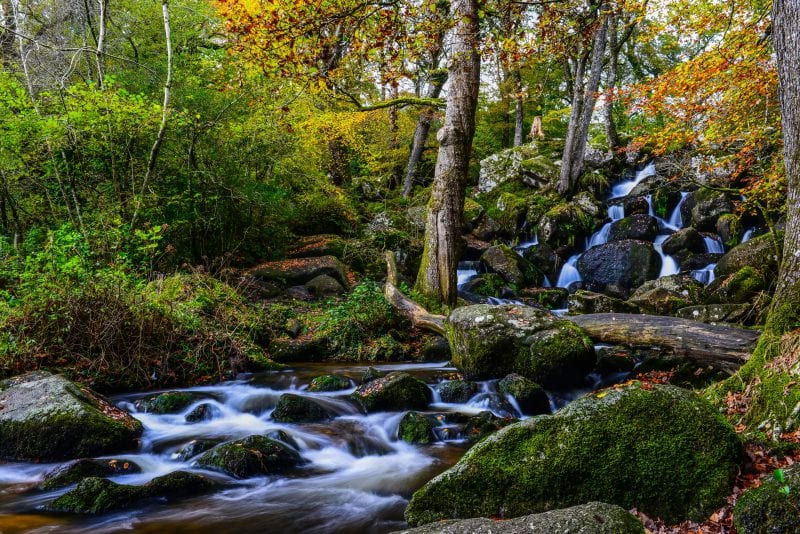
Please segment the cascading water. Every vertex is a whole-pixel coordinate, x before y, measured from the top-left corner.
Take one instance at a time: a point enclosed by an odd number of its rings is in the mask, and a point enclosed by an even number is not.
[[[703,236],[706,248],[708,253],[719,254],[725,254],[724,245],[721,238],[715,235],[704,234]]]
[[[606,223],[596,232],[591,237],[587,249],[596,246],[602,245],[608,242],[611,227],[613,223],[624,218],[624,206],[620,204],[615,205],[608,206],[608,216],[610,221]]]
[[[653,243],[653,247],[660,256],[662,261],[661,271],[660,269],[659,277],[670,276],[679,273],[679,266],[677,261],[671,256],[664,253],[662,247],[663,242],[669,237],[669,233],[665,235],[660,235],[656,237]]]
[[[744,243],[750,240],[753,236],[756,230],[756,227],[752,227],[745,231],[745,232],[742,237],[741,242],[742,243]]]
[[[682,207],[689,193],[687,192],[681,192],[681,199],[673,210],[672,214],[667,222],[667,226],[677,231],[683,228]]]
[[[628,195],[635,187],[645,179],[656,174],[655,163],[651,161],[641,170],[637,171],[633,179],[619,183],[612,187],[611,195],[611,199],[621,198]]]
[[[715,274],[714,270],[717,264],[713,263],[705,267],[705,268],[692,271],[691,274],[694,278],[704,285],[708,285],[715,280]]]
[[[565,264],[560,272],[556,287],[567,288],[572,284],[581,281],[581,276],[576,266],[581,254],[572,255]]]

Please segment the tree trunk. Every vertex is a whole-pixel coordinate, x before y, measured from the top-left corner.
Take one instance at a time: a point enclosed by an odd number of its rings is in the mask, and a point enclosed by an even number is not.
[[[416,126],[411,151],[405,173],[402,195],[405,199],[409,197],[413,187],[413,181],[417,166],[421,160],[428,137],[431,125],[435,115],[435,109],[431,108],[426,108],[421,110]],[[440,96],[446,77],[434,75],[431,80],[428,93],[426,95],[427,98],[437,98]]]
[[[608,26],[608,17],[604,15],[604,19],[593,37],[591,64],[589,78],[584,87],[583,75],[585,68],[585,59],[582,58],[583,68],[576,72],[574,87],[577,99],[573,98],[573,112],[571,113],[568,134],[563,156],[558,189],[561,194],[567,194],[573,192],[583,172],[584,154],[588,140],[588,131],[590,126],[601,78]]]
[[[428,330],[443,335],[445,334],[444,325],[446,318],[440,315],[431,314],[416,302],[406,296],[397,288],[398,282],[398,278],[394,252],[386,251],[387,275],[387,280],[384,286],[384,296],[397,310],[411,322],[414,327]]]
[[[522,80],[520,71],[516,69],[513,74],[515,87],[515,94],[514,98],[515,104],[515,116],[514,143],[515,147],[523,145],[523,126],[524,128],[523,121],[524,118],[523,111],[524,100],[522,88]]]
[[[732,373],[736,371],[749,357],[760,335],[758,331],[733,327],[707,324],[695,321],[671,317],[630,314],[602,313],[565,317],[585,330],[587,334],[593,341],[630,346],[660,346],[671,350],[674,354],[698,361]]]
[[[606,133],[607,143],[609,151],[613,151],[620,146],[620,141],[613,114],[614,94],[616,83],[619,58],[619,47],[617,37],[617,21],[616,17],[611,15],[609,25],[609,49],[610,55],[608,69],[608,74],[606,84],[606,96],[604,106],[604,118]]]
[[[98,87],[103,90],[105,82],[104,78],[105,74],[104,62],[105,48],[105,41],[107,21],[107,14],[108,0],[98,0],[99,10],[98,31],[96,53],[97,79]]]
[[[460,253],[464,197],[472,144],[475,128],[475,117],[480,79],[479,22],[477,0],[453,0],[452,5],[453,18],[456,22],[453,32],[449,76],[450,84],[443,128],[437,134],[439,145],[432,196],[429,202],[422,260],[416,283],[416,289],[423,295],[452,306],[457,302],[457,280],[456,271]]]

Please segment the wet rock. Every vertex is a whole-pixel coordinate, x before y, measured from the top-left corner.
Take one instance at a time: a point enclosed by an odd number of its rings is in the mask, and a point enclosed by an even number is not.
[[[722,254],[707,253],[699,254],[682,254],[679,252],[676,256],[679,261],[681,267],[681,271],[685,272],[703,269],[709,265],[714,264],[722,257]]]
[[[502,233],[502,226],[492,218],[487,216],[484,216],[472,231],[472,235],[479,241],[484,242],[490,242],[500,237]]]
[[[621,507],[598,502],[591,503],[505,520],[482,518],[442,521],[403,531],[400,534],[534,534],[551,534],[555,533],[574,534],[582,533],[593,534],[644,534],[645,530],[640,521]]]
[[[554,249],[564,246],[575,248],[577,243],[582,243],[583,239],[591,234],[595,225],[595,219],[575,204],[567,203],[555,207],[546,212],[539,221],[538,226],[539,240]]]
[[[754,238],[733,248],[720,258],[715,269],[716,278],[724,278],[739,271],[744,267],[750,266],[758,270],[767,277],[773,277],[778,270],[778,258],[772,234],[766,234]],[[779,243],[782,242],[782,236],[779,236]]]
[[[630,195],[615,202],[621,203],[624,209],[624,213],[630,216],[640,214],[649,214],[649,206],[645,197],[646,196],[636,196]]]
[[[635,358],[627,348],[618,346],[614,347],[604,347],[596,349],[597,357],[597,368],[602,373],[614,373],[629,372],[633,371],[637,363]]]
[[[172,391],[153,395],[138,400],[133,404],[139,412],[151,413],[162,415],[179,413],[188,407],[197,398],[195,394],[189,392],[177,391]]]
[[[568,309],[570,314],[611,313],[611,312],[624,313],[638,313],[639,309],[631,303],[599,293],[583,290],[579,290],[568,296]]]
[[[222,440],[204,439],[196,439],[185,444],[171,455],[172,459],[180,461],[186,461],[207,451],[220,444]]]
[[[220,415],[220,412],[218,408],[212,404],[208,403],[202,403],[189,412],[185,417],[186,423],[195,423],[210,420]]]
[[[733,214],[728,213],[721,216],[716,222],[715,229],[716,233],[720,236],[725,246],[729,248],[735,246],[740,243],[742,237],[743,231],[742,225],[739,217]]]
[[[351,388],[351,381],[346,377],[338,375],[323,375],[314,378],[309,385],[308,391],[313,392],[327,392],[344,390]]]
[[[684,251],[697,254],[701,254],[706,252],[706,248],[704,238],[698,231],[691,227],[687,227],[677,231],[664,241],[662,245],[662,249],[666,254],[671,255]]]
[[[465,249],[461,257],[466,261],[477,261],[480,257],[491,245],[490,243],[481,240],[471,235],[464,236],[465,244]]]
[[[670,315],[682,308],[700,303],[703,297],[703,285],[690,276],[678,274],[659,278],[644,283],[632,294],[628,301],[636,306],[643,312],[658,315]]]
[[[715,191],[708,189],[701,189],[691,194],[694,199],[694,204],[691,211],[691,222],[692,226],[701,231],[714,231],[715,229],[717,220],[723,215],[733,211],[733,205],[725,193]]]
[[[125,412],[114,407],[106,400],[59,375],[55,375],[45,372],[34,372],[0,382],[0,459],[12,461],[53,461],[113,454],[136,448],[138,439],[142,432],[142,424]]]
[[[451,357],[451,353],[449,344],[446,339],[440,336],[435,336],[425,343],[420,351],[420,358],[424,361],[448,361]]]
[[[453,354],[453,363],[462,370],[468,378],[486,378],[501,377],[513,372],[520,374],[546,387],[567,387],[579,383],[594,365],[594,353],[592,343],[580,329],[570,322],[557,318],[549,312],[526,306],[506,305],[474,305],[456,308],[447,319],[445,329]]]
[[[125,459],[82,459],[60,466],[45,474],[42,482],[39,487],[43,490],[51,490],[71,485],[90,477],[107,477],[128,474],[140,473],[141,469],[137,464]]]
[[[782,476],[766,478],[761,486],[748,488],[738,497],[733,513],[733,521],[738,533],[742,534],[793,533],[800,532],[800,472],[800,468],[796,465],[782,470]]]
[[[277,404],[271,416],[273,420],[286,423],[305,423],[322,421],[333,418],[337,415],[320,403],[308,397],[287,393],[281,395]]]
[[[723,322],[727,323],[750,324],[755,319],[752,308],[749,304],[713,304],[709,305],[690,306],[678,310],[675,315],[681,318],[694,320],[706,323],[719,323]]]
[[[480,261],[483,266],[491,272],[497,273],[504,281],[517,287],[521,287],[528,283],[536,285],[541,285],[542,275],[525,259],[519,255],[509,247],[505,245],[498,245],[489,248],[481,257]]]
[[[532,266],[545,275],[553,277],[557,277],[559,271],[563,264],[563,260],[558,256],[550,246],[545,243],[532,246],[523,251],[522,256],[531,263]]]
[[[211,469],[221,471],[237,478],[247,478],[257,476],[280,474],[292,470],[305,462],[297,452],[287,445],[278,441],[259,435],[253,435],[246,438],[225,443],[218,446],[203,454],[197,461],[198,465]]]
[[[148,500],[173,501],[210,492],[219,486],[216,482],[202,475],[179,471],[154,479],[143,486],[121,485],[106,479],[94,477],[85,479],[78,483],[77,487],[61,496],[47,506],[48,511],[76,514],[100,514],[130,508]]]
[[[380,370],[374,367],[368,367],[366,371],[363,374],[361,380],[361,384],[365,384],[374,380],[378,378],[381,378],[387,375],[388,373]]]
[[[487,297],[499,297],[507,287],[505,281],[500,275],[493,273],[479,274],[466,282],[459,290],[467,295],[475,295]]]
[[[516,401],[519,407],[524,415],[536,415],[550,413],[550,404],[546,393],[538,384],[518,374],[509,374],[498,382],[497,389],[500,393],[512,396]]]
[[[563,288],[527,288],[517,292],[518,297],[528,305],[536,307],[543,307],[547,309],[557,309],[565,307],[569,294],[567,290]]]
[[[607,294],[616,297],[625,298],[630,294],[631,290],[638,287],[648,280],[652,280],[658,277],[661,267],[661,260],[651,243],[634,240],[623,240],[611,242],[592,248],[582,255],[578,262],[577,267],[586,289]]]
[[[335,279],[345,288],[349,287],[346,268],[339,260],[332,256],[319,256],[321,257],[299,258],[267,262],[250,269],[249,273],[259,279],[278,281],[290,286],[302,285],[321,275],[327,275]]]
[[[707,289],[708,295],[706,299],[706,304],[742,304],[753,303],[756,298],[761,292],[766,290],[768,286],[767,282],[758,270],[753,267],[747,266],[734,273],[723,278],[718,278],[713,281]]]
[[[405,442],[415,444],[427,444],[432,443],[435,439],[433,432],[433,426],[429,420],[424,416],[410,410],[400,421],[398,432],[398,437]]]
[[[393,372],[381,378],[377,378],[358,387],[351,397],[359,402],[368,412],[414,410],[425,410],[432,400],[432,393],[426,384],[420,380],[404,372]]]
[[[607,389],[576,400],[552,415],[537,416],[508,426],[475,445],[455,466],[435,478],[414,494],[406,511],[406,520],[412,525],[465,517],[513,517],[600,499],[627,509],[634,508],[672,524],[686,519],[703,520],[725,503],[744,457],[742,446],[733,428],[716,410],[694,392],[671,386],[633,384]]]
[[[322,274],[315,277],[305,284],[305,288],[317,297],[325,297],[338,295],[345,292],[345,288],[334,278],[326,274]]]
[[[484,411],[467,419],[463,431],[464,438],[471,442],[476,442],[510,424],[516,421],[515,419],[498,417],[490,411]]]
[[[645,241],[653,241],[659,231],[659,225],[655,218],[644,214],[638,214],[629,216],[614,222],[611,226],[609,236],[609,241],[617,241],[631,239]]]
[[[474,382],[463,380],[453,380],[440,383],[436,388],[441,398],[442,402],[449,403],[464,404],[481,390],[479,385]]]

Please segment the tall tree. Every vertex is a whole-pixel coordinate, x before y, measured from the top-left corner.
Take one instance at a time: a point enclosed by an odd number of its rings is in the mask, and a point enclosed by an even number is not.
[[[449,83],[444,125],[437,135],[439,146],[432,196],[429,202],[422,260],[415,287],[423,295],[449,305],[455,305],[457,298],[457,265],[460,255],[464,198],[473,136],[475,131],[475,119],[480,81],[480,45],[478,0],[455,0],[452,4],[452,17],[456,22],[453,32],[453,41],[448,75]]]

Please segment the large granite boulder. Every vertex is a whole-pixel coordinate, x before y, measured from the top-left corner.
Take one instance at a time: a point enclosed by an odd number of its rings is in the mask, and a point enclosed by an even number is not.
[[[473,305],[457,308],[451,313],[446,322],[446,335],[451,346],[453,363],[462,370],[468,378],[499,378],[511,373],[518,373],[547,388],[555,388],[582,385],[586,374],[592,369],[594,362],[594,351],[592,343],[580,328],[543,310],[525,306],[511,305]]]
[[[724,278],[739,271],[744,267],[751,266],[767,276],[774,276],[778,269],[778,253],[775,240],[771,234],[766,234],[754,238],[733,248],[718,260],[715,270],[716,278]],[[778,247],[782,242],[782,235],[778,240]]]
[[[197,461],[200,466],[223,472],[237,478],[244,478],[285,473],[304,463],[302,457],[291,447],[280,441],[259,435],[253,435],[242,439],[224,443],[215,447],[202,455]]]
[[[675,387],[633,382],[584,396],[552,415],[537,416],[508,426],[478,443],[454,466],[429,482],[414,494],[406,511],[406,520],[413,526],[445,519],[476,517],[510,518],[593,501],[608,502],[674,523],[688,519],[702,520],[725,503],[744,457],[742,445],[730,423],[703,399],[691,391]]]
[[[648,280],[652,280],[658,277],[661,267],[661,258],[650,243],[636,240],[622,240],[607,243],[590,249],[580,257],[577,267],[586,289],[607,294],[615,297],[626,298],[632,290],[638,287]]]
[[[610,226],[609,241],[617,241],[629,239],[647,241],[651,241],[655,238],[659,231],[659,226],[657,220],[649,215],[645,214],[638,214],[626,217],[614,222]]]
[[[103,398],[61,376],[43,372],[34,372],[0,382],[0,459],[15,461],[53,461],[112,454],[136,449],[142,430],[141,423]]]

